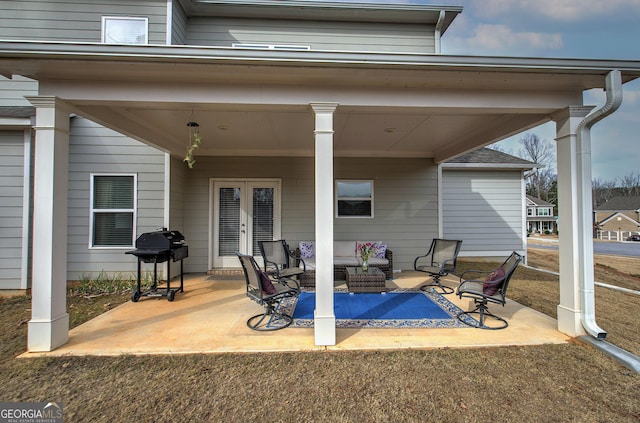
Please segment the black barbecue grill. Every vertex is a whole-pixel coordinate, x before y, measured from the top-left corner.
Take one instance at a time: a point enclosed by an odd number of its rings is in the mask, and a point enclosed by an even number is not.
[[[182,234],[178,231],[170,231],[163,229],[164,230],[144,233],[137,238],[135,246],[136,250],[128,251],[124,254],[130,254],[136,256],[138,260],[137,273],[137,288],[132,294],[131,298],[133,302],[136,302],[143,296],[157,297],[166,296],[168,301],[173,301],[175,297],[175,292],[184,292],[183,283],[183,259],[188,257],[188,247]],[[141,263],[154,263],[154,271],[152,285],[147,291],[143,292],[141,288]],[[170,286],[170,262],[180,261],[180,287],[172,289]],[[157,274],[157,264],[167,262],[167,280],[166,287],[158,287]]]

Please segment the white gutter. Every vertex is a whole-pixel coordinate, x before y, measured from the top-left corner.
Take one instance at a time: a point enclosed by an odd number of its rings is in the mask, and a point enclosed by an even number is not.
[[[607,74],[605,82],[606,102],[604,106],[585,117],[578,127],[577,134],[578,184],[578,207],[582,212],[578,214],[578,226],[583,235],[579,239],[579,254],[581,261],[579,268],[579,276],[581,284],[581,298],[582,302],[581,313],[582,324],[587,333],[599,340],[604,340],[607,333],[598,326],[595,321],[595,304],[592,221],[591,216],[587,211],[592,209],[592,189],[591,182],[592,178],[591,165],[591,129],[593,125],[616,111],[622,102],[622,92],[621,71],[613,70]]]
[[[435,27],[435,54],[440,54],[441,52],[441,45],[442,27],[443,27],[446,14],[445,10],[441,10],[439,16],[438,20]]]

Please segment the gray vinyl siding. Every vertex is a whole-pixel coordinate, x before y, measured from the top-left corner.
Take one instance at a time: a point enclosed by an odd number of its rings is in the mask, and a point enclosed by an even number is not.
[[[24,185],[24,133],[20,131],[0,131],[0,270],[0,289],[22,289],[21,282],[22,277],[21,268],[22,261],[23,223],[24,209],[23,205]]]
[[[263,20],[255,19],[194,17],[189,20],[187,43],[191,45],[230,47],[235,43],[308,46],[314,50],[357,51],[404,53],[435,53],[435,27],[421,25],[370,23],[362,23],[290,20]]]
[[[159,0],[155,1],[150,0],[138,1],[104,0],[87,2],[83,0],[22,0],[20,1],[0,1],[0,39],[15,40],[33,40],[91,42],[101,42],[101,16],[115,16],[144,17],[148,18],[149,44],[166,44],[166,1]]]
[[[176,45],[182,45],[187,44],[187,18],[183,8],[179,1],[174,0],[172,4],[172,39],[171,44]]]
[[[337,179],[374,179],[374,218],[362,219],[334,219],[334,236],[336,240],[366,240],[385,241],[394,253],[394,269],[410,269],[417,251],[422,251],[438,233],[437,204],[437,168],[431,160],[417,159],[335,158],[335,175]],[[282,237],[295,247],[300,240],[310,240],[315,238],[314,199],[314,162],[313,158],[275,157],[198,157],[195,167],[187,172],[187,186],[185,190],[185,237],[189,245],[189,258],[185,260],[185,270],[189,272],[207,272],[208,268],[210,178],[281,178]]]
[[[164,225],[164,153],[160,151],[82,118],[77,117],[71,119],[70,153],[69,158],[68,262],[68,280],[77,280],[84,275],[94,276],[101,271],[126,274],[136,272],[136,260],[133,256],[123,254],[132,247],[111,249],[90,248],[90,173],[107,173],[137,174],[137,187],[138,193],[136,238],[141,233],[156,230]]]
[[[23,97],[25,96],[36,95],[38,91],[38,82],[31,79],[19,76],[14,76],[13,79],[8,79],[0,75],[0,106],[8,106],[12,107],[21,106],[31,106],[30,102]]]
[[[445,238],[463,240],[461,255],[468,256],[505,256],[514,251],[523,252],[523,231],[524,195],[522,191],[522,176],[520,171],[465,171],[443,170],[443,181],[442,205],[443,213],[443,234]]]

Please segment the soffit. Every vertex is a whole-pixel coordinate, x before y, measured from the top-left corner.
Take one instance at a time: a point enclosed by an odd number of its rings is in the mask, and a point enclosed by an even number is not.
[[[442,28],[443,34],[458,14],[462,12],[462,7],[454,6],[424,6],[413,4],[378,4],[340,2],[290,1],[262,1],[258,0],[250,1],[187,1],[180,1],[189,16],[213,16],[270,19],[316,20],[365,22],[381,22],[390,23],[435,25],[439,21],[440,11],[446,12]]]
[[[551,119],[553,114],[569,105],[581,105],[583,90],[603,86],[606,73],[612,69],[623,69],[623,80],[630,80],[640,75],[640,62],[551,60],[535,59],[473,58],[453,56],[379,55],[274,53],[148,46],[144,48],[79,45],[68,46],[0,43],[0,70],[6,74],[19,74],[40,80],[41,95],[57,96],[72,106],[78,114],[178,156],[184,154],[188,120],[198,120],[204,141],[197,153],[203,155],[238,155],[313,156],[313,117],[308,104],[318,102],[338,102],[335,118],[335,156],[410,157],[432,158],[439,162],[518,133]]]

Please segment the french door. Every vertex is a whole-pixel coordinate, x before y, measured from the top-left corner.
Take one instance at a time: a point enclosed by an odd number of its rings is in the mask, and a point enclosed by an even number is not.
[[[260,254],[258,241],[280,239],[280,180],[251,179],[235,180],[223,179],[214,179],[211,184],[212,212],[211,238],[212,242],[212,268],[239,267],[239,262],[235,252],[253,255],[257,258]]]

